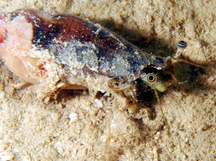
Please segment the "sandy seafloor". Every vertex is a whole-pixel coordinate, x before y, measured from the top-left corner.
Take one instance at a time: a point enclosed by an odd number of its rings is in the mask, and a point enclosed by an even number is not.
[[[136,114],[129,114],[127,110],[118,104],[122,99],[114,94],[107,98],[101,98],[100,103],[95,103],[95,96],[91,92],[79,91],[62,91],[49,101],[45,102],[37,99],[37,85],[31,85],[22,87],[23,81],[8,70],[6,66],[2,60],[0,68],[1,75],[0,88],[0,161],[12,160],[21,161],[52,161],[74,160],[87,161],[95,160],[154,161],[186,160],[193,161],[213,161],[216,157],[215,121],[216,103],[216,6],[215,0],[197,0],[191,1],[161,0],[67,0],[63,1],[55,0],[44,1],[40,0],[0,0],[0,11],[6,12],[25,7],[29,7],[52,13],[68,13],[84,17],[107,26],[144,50],[170,55],[176,50],[176,42],[183,39],[189,44],[182,55],[195,63],[207,66],[202,72],[188,71],[188,64],[183,71],[179,84],[169,87],[165,93],[160,94],[161,104],[168,126],[164,124],[164,120],[157,102],[152,105],[153,111],[143,107]],[[152,112],[155,117],[150,117],[148,111]]]

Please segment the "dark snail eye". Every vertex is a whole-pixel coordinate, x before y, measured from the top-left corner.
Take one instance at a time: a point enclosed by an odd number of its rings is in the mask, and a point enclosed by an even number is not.
[[[152,73],[149,73],[147,76],[147,81],[148,79],[149,83],[152,83],[156,81],[156,75]]]
[[[140,76],[140,78],[144,83],[150,87],[155,90],[157,90],[161,92],[162,92],[166,91],[167,87],[165,83],[164,84],[163,80],[161,80],[160,76],[157,75],[153,73],[142,73]]]
[[[179,41],[177,44],[178,48],[184,49],[184,47],[185,49],[187,45],[185,41]]]

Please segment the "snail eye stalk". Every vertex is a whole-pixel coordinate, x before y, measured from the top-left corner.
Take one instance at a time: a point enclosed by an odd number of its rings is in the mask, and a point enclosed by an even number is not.
[[[181,54],[181,53],[187,46],[187,45],[185,41],[179,41],[177,44],[177,50],[174,56],[173,55],[173,59],[177,59],[176,60],[180,58]]]
[[[169,61],[171,62],[171,65],[175,65],[173,64],[178,63],[180,62],[192,65],[197,67],[204,68],[205,68],[204,66],[196,64],[187,60],[183,59],[180,58],[182,54],[182,51],[187,47],[187,43],[184,41],[179,41],[177,44],[177,50],[173,57],[169,57],[168,60]]]

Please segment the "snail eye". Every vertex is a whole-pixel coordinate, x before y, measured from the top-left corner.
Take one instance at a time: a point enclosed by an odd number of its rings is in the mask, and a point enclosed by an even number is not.
[[[187,45],[185,41],[179,41],[177,45],[179,49],[180,48],[182,49],[186,48]]]
[[[157,77],[156,76],[156,75],[152,73],[148,73],[150,74],[147,74],[147,81],[150,83],[156,82]]]

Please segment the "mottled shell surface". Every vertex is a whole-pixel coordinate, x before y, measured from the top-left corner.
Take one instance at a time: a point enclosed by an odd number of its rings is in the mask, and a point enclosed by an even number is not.
[[[75,16],[63,14],[59,15],[52,15],[30,9],[21,9],[11,13],[1,14],[0,19],[0,25],[2,29],[0,33],[1,38],[0,47],[3,51],[0,55],[13,72],[25,80],[32,83],[41,83],[47,77],[51,77],[56,82],[62,80],[69,84],[74,84],[83,85],[88,87],[92,83],[88,83],[84,79],[91,75],[95,78],[100,78],[102,83],[108,78],[118,77],[125,78],[130,82],[139,78],[145,68],[149,67],[161,70],[167,66],[165,58],[161,58],[143,51],[133,45],[122,38],[122,37],[99,25]],[[17,35],[26,35],[16,25],[22,25],[30,33],[24,38],[20,37],[18,45],[14,42],[9,43],[9,35],[13,38],[13,34],[17,37]],[[16,66],[16,63],[21,64],[20,67],[24,71],[20,73]],[[25,44],[29,44],[29,46],[21,50],[20,49],[21,43]],[[16,32],[10,33],[8,28],[15,28]],[[10,48],[14,48],[14,52],[10,51]],[[58,75],[63,73],[64,77]],[[28,43],[23,42],[28,40]]]
[[[33,10],[20,10],[12,13],[12,19],[17,16],[24,15],[33,25],[34,36],[33,37],[32,43],[35,44],[38,49],[49,49],[51,55],[55,55],[57,63],[62,63],[68,68],[74,68],[113,77],[125,77],[131,79],[135,79],[139,77],[141,70],[148,66],[151,66],[157,68],[163,68],[166,66],[165,61],[161,58],[155,56],[142,51],[125,40],[119,36],[108,30],[103,28],[99,24],[95,24],[75,16],[69,15],[49,15],[43,16],[39,13]]]

